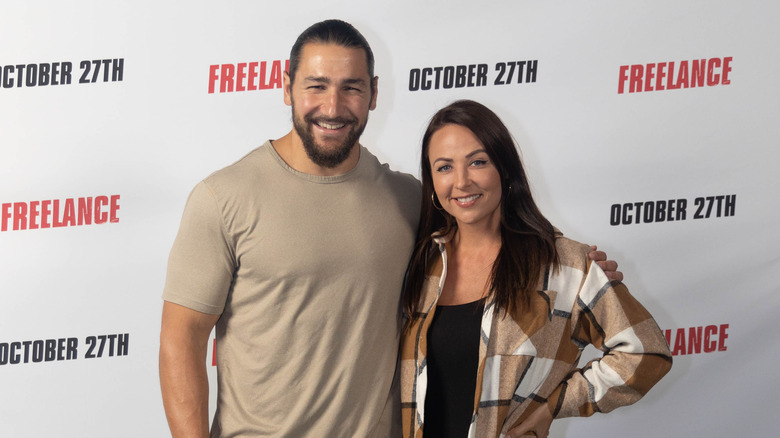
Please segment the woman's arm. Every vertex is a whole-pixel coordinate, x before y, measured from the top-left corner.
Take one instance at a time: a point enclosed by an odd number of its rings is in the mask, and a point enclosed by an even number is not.
[[[672,358],[666,341],[660,329],[648,311],[633,297],[622,283],[611,283],[602,270],[591,263],[572,310],[572,339],[578,343],[590,343],[604,352],[603,356],[574,371],[553,392],[548,398],[549,409],[553,417],[588,416],[596,412],[608,412],[618,407],[634,403],[647,393],[671,368]]]

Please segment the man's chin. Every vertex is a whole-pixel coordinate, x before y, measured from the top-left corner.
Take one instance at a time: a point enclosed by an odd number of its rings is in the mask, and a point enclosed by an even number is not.
[[[355,146],[356,142],[349,146],[345,146],[343,143],[336,146],[328,147],[324,147],[319,144],[314,145],[308,144],[304,144],[307,155],[311,161],[319,166],[329,168],[335,168],[341,164],[349,158],[351,152]]]
[[[359,142],[359,139],[365,125],[361,126],[355,126],[337,134],[327,134],[323,133],[309,121],[307,124],[301,123],[295,123],[294,126],[303,143],[306,154],[312,162],[319,166],[327,168],[334,168],[340,165],[349,158],[352,152]],[[347,127],[353,126],[348,123]]]

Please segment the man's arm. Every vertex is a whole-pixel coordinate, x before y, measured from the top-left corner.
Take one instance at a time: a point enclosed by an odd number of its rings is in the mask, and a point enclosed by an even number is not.
[[[208,380],[206,372],[206,359],[209,336],[220,315],[206,314],[166,301],[163,307],[159,359],[159,368],[162,396],[167,419],[173,437],[208,437]]]
[[[593,245],[588,257],[597,263],[611,281],[615,281],[622,282],[624,277],[622,271],[617,271],[618,263],[612,260],[607,260],[607,254],[603,251],[597,251],[597,247]]]

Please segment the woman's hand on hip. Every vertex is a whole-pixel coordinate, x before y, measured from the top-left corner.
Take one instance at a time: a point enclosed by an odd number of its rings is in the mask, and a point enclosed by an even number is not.
[[[535,436],[538,438],[547,438],[553,418],[546,403],[540,406],[526,419],[522,423],[510,430],[506,436],[506,438],[519,438],[523,436]]]

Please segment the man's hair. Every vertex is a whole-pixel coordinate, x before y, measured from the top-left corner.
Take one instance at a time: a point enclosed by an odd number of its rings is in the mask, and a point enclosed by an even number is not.
[[[374,55],[367,41],[361,33],[352,25],[344,21],[336,19],[332,19],[319,22],[314,24],[308,28],[298,37],[291,50],[290,57],[289,73],[291,84],[294,80],[303,46],[309,43],[335,44],[347,48],[359,48],[365,51],[372,95],[374,91]]]

